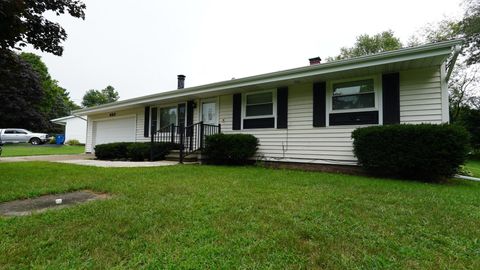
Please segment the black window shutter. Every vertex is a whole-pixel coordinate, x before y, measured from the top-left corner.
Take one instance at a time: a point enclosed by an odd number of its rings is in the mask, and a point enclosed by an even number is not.
[[[277,88],[277,128],[279,129],[283,129],[288,128],[288,87]]]
[[[382,86],[383,94],[382,92],[383,108],[383,124],[400,124],[400,96],[399,77],[399,73],[391,73],[389,74],[382,74]]]
[[[157,127],[158,113],[158,108],[154,107],[155,108],[151,108],[151,130],[155,132],[159,130],[158,129],[161,127]],[[161,123],[160,124],[161,126]]]
[[[235,130],[240,130],[241,128],[241,106],[242,108],[241,94],[239,93],[233,95],[233,102],[232,123],[232,129]]]
[[[192,100],[187,102],[187,115],[186,120],[187,126],[191,126],[193,124],[194,118],[193,120],[194,114],[194,101]]]
[[[326,82],[318,82],[313,84],[313,126],[316,127],[325,127],[326,125]]]
[[[144,137],[149,137],[149,132],[150,114],[150,107],[148,106],[146,106],[144,110]]]
[[[185,126],[186,122],[186,104],[184,103],[182,103],[177,105],[177,112],[178,126]]]

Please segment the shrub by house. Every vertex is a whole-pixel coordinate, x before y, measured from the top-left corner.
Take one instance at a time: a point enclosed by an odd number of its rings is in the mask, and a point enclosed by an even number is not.
[[[207,163],[215,164],[238,165],[248,164],[257,151],[259,143],[258,139],[254,136],[250,134],[214,134],[216,135],[207,136],[205,142],[205,147],[201,154],[205,155]]]
[[[79,145],[83,145],[79,142],[80,141],[76,139],[72,139],[65,142],[66,145],[74,146]]]
[[[429,181],[439,180],[453,176],[465,161],[469,150],[469,136],[466,130],[457,126],[445,124],[441,125],[425,124],[418,125],[394,125],[359,128],[352,133],[354,152],[360,164],[369,172],[373,174]]]
[[[153,160],[160,160],[164,159],[167,154],[174,148],[174,145],[170,143],[153,143],[155,144],[148,143],[117,142],[117,143],[100,144],[95,146],[95,155],[97,159],[104,160],[123,160],[142,161],[150,159],[151,149],[153,148]]]

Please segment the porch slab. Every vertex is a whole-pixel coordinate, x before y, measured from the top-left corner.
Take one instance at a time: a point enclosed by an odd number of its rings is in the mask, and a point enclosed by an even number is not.
[[[176,165],[179,163],[175,161],[162,161],[146,162],[148,161],[142,162],[120,161],[91,160],[85,159],[78,159],[76,160],[67,160],[57,161],[55,162],[63,163],[79,165],[90,166],[110,168],[141,167],[150,167],[167,166]]]

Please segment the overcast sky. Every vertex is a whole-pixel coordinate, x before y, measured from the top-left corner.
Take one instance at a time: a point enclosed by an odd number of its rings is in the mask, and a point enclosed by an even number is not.
[[[61,24],[67,31],[68,38],[64,45],[64,55],[59,57],[39,52],[53,77],[70,92],[73,100],[78,104],[87,89],[101,89],[109,85],[114,86],[122,99],[176,89],[176,74],[186,74],[186,87],[198,85],[308,65],[308,58],[319,56],[323,58],[338,54],[340,47],[353,45],[356,36],[365,33],[374,34],[391,28],[404,43],[414,33],[428,23],[438,21],[445,17],[457,17],[462,15],[461,0],[413,0],[393,1],[377,0],[350,1],[340,0],[330,1],[308,0],[234,0],[181,0],[169,1],[147,0],[84,0],[87,6],[85,21],[65,16],[51,18]]]

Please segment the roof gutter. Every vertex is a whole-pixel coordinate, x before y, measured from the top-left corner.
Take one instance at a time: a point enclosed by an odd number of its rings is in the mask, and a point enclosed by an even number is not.
[[[461,47],[460,45],[456,45],[454,48],[454,53],[452,58],[450,62],[449,61],[448,70],[445,79],[446,82],[448,82],[450,78],[453,71],[454,66],[459,54],[461,51]]]
[[[181,91],[175,90],[139,97],[83,109],[76,110],[72,113],[81,115],[107,111],[112,109],[116,109],[129,106],[134,106],[140,104],[146,104],[164,99],[171,99],[191,95],[195,95],[237,88],[283,80],[295,79],[300,77],[321,75],[336,72],[394,62],[413,60],[419,58],[450,54],[452,46],[460,44],[461,40],[452,40],[414,47],[402,49],[338,61],[317,65],[297,68],[258,75],[233,80],[225,81],[182,89]]]
[[[88,120],[78,115],[72,114],[73,116],[82,120],[86,121]]]
[[[72,114],[69,116],[63,117],[50,120],[50,122],[52,122],[56,124],[62,124],[66,122],[61,122],[70,118],[78,118],[82,120],[87,121],[87,119],[82,117],[79,115]]]

